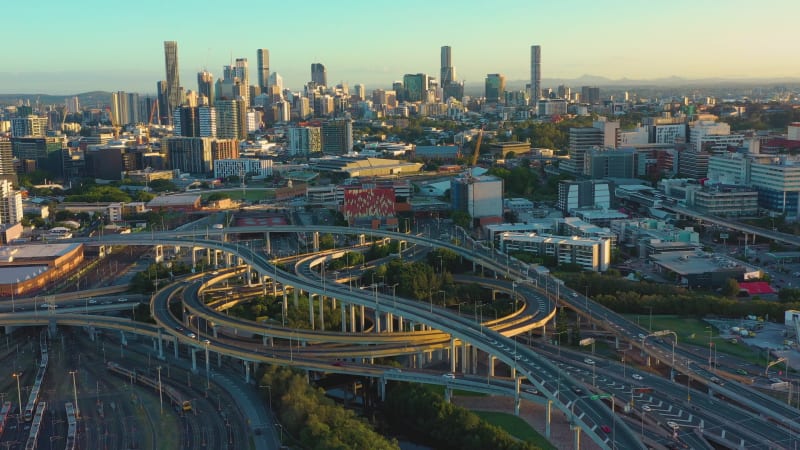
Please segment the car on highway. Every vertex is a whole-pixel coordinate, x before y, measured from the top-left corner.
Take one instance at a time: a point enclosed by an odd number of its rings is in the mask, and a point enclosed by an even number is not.
[[[640,333],[639,335],[638,333],[638,337],[641,341],[642,340],[647,336],[645,335]]]
[[[742,368],[738,369],[737,368],[736,372],[741,375],[748,375],[749,373],[744,369],[740,369]]]
[[[650,412],[652,410],[650,406],[648,405],[642,405],[642,410],[646,412]]]
[[[583,389],[577,386],[575,386],[571,389],[577,394],[583,394]]]
[[[595,363],[592,359],[588,358],[585,358],[584,361],[584,363],[591,365],[594,365]]]
[[[210,344],[210,340],[208,339],[204,339],[201,341],[205,344]]]
[[[711,377],[710,380],[711,381],[714,383],[721,385],[723,385],[723,383],[720,378],[713,376],[715,377]]]
[[[601,430],[605,433],[610,433],[612,431],[610,427],[607,425],[601,425]]]
[[[456,378],[454,373],[446,373],[441,375],[443,376],[441,377],[449,379],[454,379]]]
[[[578,297],[578,293],[576,292],[572,292],[572,297],[576,298]]]
[[[641,375],[634,373],[633,375],[632,373],[632,378],[639,381],[643,380],[643,377]]]
[[[117,302],[123,303],[128,301],[128,299],[123,297],[117,299]]]
[[[93,298],[88,300],[88,304],[96,304],[99,302],[95,299]]]
[[[192,332],[190,332],[186,334],[186,336],[192,339],[195,339],[196,338],[196,334]]]
[[[524,392],[531,394],[538,395],[539,391],[537,389],[533,388],[528,388],[524,389]]]
[[[666,423],[668,427],[672,428],[671,429],[675,430],[679,429],[679,425],[676,423],[672,421],[667,421]]]

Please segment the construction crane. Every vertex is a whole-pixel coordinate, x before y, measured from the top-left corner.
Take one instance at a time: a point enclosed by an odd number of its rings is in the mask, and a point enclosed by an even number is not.
[[[479,157],[479,153],[482,141],[484,131],[483,126],[479,129],[478,133],[473,154],[470,164],[470,170],[476,166]]]

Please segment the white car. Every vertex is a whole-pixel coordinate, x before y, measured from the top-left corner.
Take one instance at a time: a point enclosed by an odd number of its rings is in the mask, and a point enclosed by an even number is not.
[[[456,378],[454,373],[444,373],[446,374],[442,374],[442,377],[449,379],[454,379]]]
[[[643,405],[642,408],[643,411],[650,412],[651,410],[650,406],[646,405]]]
[[[585,360],[584,358],[584,363],[591,365],[594,365],[595,363],[592,359],[588,358],[586,358]]]
[[[676,423],[672,421],[667,421],[666,423],[668,427],[672,428],[671,429],[675,430],[679,429],[679,425]]]
[[[536,395],[540,392],[534,388],[528,388],[524,389],[524,392]]]
[[[632,373],[632,378],[639,381],[643,380],[643,377],[641,375],[634,373],[633,375]]]

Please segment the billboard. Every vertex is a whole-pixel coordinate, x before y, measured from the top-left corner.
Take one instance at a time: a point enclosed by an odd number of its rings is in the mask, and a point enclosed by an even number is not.
[[[344,190],[344,195],[342,213],[344,217],[348,222],[354,219],[365,218],[378,218],[382,219],[386,217],[395,215],[395,197],[394,190],[390,188],[376,188],[372,189],[356,188]]]

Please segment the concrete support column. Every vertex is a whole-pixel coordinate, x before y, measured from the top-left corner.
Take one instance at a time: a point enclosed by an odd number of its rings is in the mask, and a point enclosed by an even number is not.
[[[398,316],[397,319],[397,331],[400,332],[404,332],[404,320],[402,316]]]
[[[163,360],[165,358],[163,350],[163,340],[162,331],[159,327],[158,334],[158,359]]]
[[[490,377],[494,377],[495,375],[495,363],[496,357],[492,355],[488,355],[488,373]]]
[[[551,426],[552,400],[547,400],[546,407],[546,415],[545,419],[546,421],[545,437],[549,440],[551,436]]]
[[[461,350],[462,350],[461,364],[462,374],[467,374],[469,369],[470,362],[468,357],[469,351],[469,346],[466,342],[462,342]]]
[[[364,305],[360,305],[360,315],[361,313],[360,319],[360,323],[361,327],[360,331],[363,332],[365,331],[365,307]]]
[[[269,232],[265,232],[265,252],[267,255],[271,254],[271,249],[270,234]]]
[[[243,361],[245,369],[245,379],[246,383],[249,383],[250,381],[250,366],[248,361]]]
[[[356,326],[356,305],[352,304],[349,305],[350,319],[350,332],[355,332],[357,331]]]
[[[322,295],[318,295],[319,301],[319,323],[320,321],[319,328],[322,332],[323,331],[325,330],[324,315],[324,301],[326,297]]]
[[[335,297],[331,297],[331,307],[332,311],[336,309],[336,306],[337,302]]]
[[[218,330],[216,326],[212,327],[212,334],[214,338],[217,338],[218,336]]]
[[[192,367],[192,372],[195,373],[197,372],[197,368],[196,351],[193,347],[189,347],[189,351],[191,355]]]
[[[581,428],[581,427],[576,425],[573,427],[574,433],[574,449],[576,450],[580,450]]]
[[[315,294],[313,294],[309,292],[308,296],[309,300],[308,302],[309,308],[309,319],[311,330],[315,330],[314,321],[314,304],[313,300]]]
[[[282,323],[284,323],[288,313],[288,302],[287,287],[289,286],[284,286],[282,300]]]
[[[209,349],[207,345],[205,348],[205,370],[208,378],[209,376],[210,378],[210,358]]]
[[[514,366],[510,366],[510,369],[511,377],[515,378],[517,376],[516,373],[516,368]]]
[[[174,358],[177,359],[179,358],[179,342],[177,337],[173,337],[173,341],[174,345],[173,344],[174,352]]]
[[[478,350],[476,347],[472,346],[472,374],[477,374],[478,372]]]
[[[387,312],[386,315],[386,331],[390,333],[393,332],[393,317],[392,313]]]
[[[382,378],[379,379],[379,394],[381,401],[384,401],[386,396],[386,379],[382,377]]]
[[[521,378],[519,377],[515,377],[515,396],[514,403],[515,415],[518,416],[520,415],[520,402],[521,404],[520,395],[520,390]]]
[[[451,337],[450,342],[450,346],[449,350],[450,356],[450,372],[454,373],[456,372],[457,362],[457,355],[456,350],[455,339]]]
[[[195,247],[191,247],[190,251],[191,255],[192,262],[192,266],[193,270],[195,268],[197,264],[196,259],[196,251]]]
[[[345,303],[341,303],[341,332],[346,334],[347,330],[347,324],[346,315],[347,306]]]

